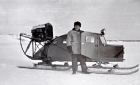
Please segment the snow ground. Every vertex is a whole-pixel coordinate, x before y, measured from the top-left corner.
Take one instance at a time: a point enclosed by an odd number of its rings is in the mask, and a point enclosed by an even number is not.
[[[12,42],[13,40],[9,40],[9,43],[5,43],[4,41],[0,41],[0,48],[1,52],[0,57],[0,85],[139,85],[140,83],[140,72],[130,75],[115,75],[97,74],[85,74],[77,73],[76,75],[72,75],[72,71],[71,70],[63,71],[59,71],[41,70],[21,69],[17,68],[17,66],[25,66],[32,65],[33,62],[37,62],[38,61],[33,61],[29,59],[23,54],[19,44],[19,42],[14,40],[14,43]],[[138,64],[140,64],[140,42],[110,42],[113,44],[123,44],[125,48],[125,52],[124,57],[126,59],[123,63],[119,63],[119,65],[124,66],[132,66]]]

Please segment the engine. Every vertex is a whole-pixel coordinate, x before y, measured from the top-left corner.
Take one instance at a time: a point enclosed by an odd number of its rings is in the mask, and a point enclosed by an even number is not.
[[[52,40],[53,38],[53,26],[49,23],[44,24],[35,26],[34,26],[32,30],[31,29],[32,37],[33,41],[38,42],[43,42],[48,40]]]

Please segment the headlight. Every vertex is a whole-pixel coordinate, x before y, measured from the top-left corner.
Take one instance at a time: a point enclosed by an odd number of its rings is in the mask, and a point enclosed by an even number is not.
[[[101,32],[102,35],[105,35],[106,31],[105,29],[102,29]]]

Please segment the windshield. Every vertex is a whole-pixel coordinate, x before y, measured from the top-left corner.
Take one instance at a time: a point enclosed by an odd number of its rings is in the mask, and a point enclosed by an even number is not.
[[[100,37],[101,41],[103,44],[107,44],[105,37],[102,35]]]

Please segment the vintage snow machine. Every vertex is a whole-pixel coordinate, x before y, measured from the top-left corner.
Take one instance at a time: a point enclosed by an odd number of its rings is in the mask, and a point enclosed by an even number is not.
[[[42,60],[42,62],[40,62],[37,64],[36,65],[44,64],[44,63],[48,65],[52,65],[52,62],[57,61],[61,61],[66,63],[63,64],[68,66],[68,64],[67,62],[71,61],[71,55],[68,50],[66,44],[67,34],[62,35],[54,38],[53,35],[53,26],[49,23],[45,23],[47,24],[37,25],[39,26],[34,26],[30,33],[33,35],[29,35],[22,33],[20,35],[20,43],[24,54],[29,58],[33,60]],[[101,64],[108,64],[111,62],[123,62],[124,60],[123,53],[124,55],[124,49],[123,45],[111,45],[107,44],[105,37],[104,38],[105,33],[105,29],[103,29],[102,28],[101,33],[97,33],[87,32],[85,31],[81,33],[81,55],[84,56],[85,56],[86,62],[96,62],[96,64],[93,64],[93,69],[94,67],[94,66],[100,68],[98,67],[102,67]],[[118,64],[113,64],[113,67],[111,68],[115,68],[118,67]],[[134,66],[137,67],[138,65]]]

